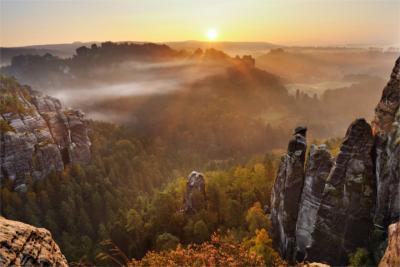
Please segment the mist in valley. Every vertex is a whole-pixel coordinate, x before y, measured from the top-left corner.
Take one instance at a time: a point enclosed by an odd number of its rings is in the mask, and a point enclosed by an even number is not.
[[[84,80],[75,82],[73,87],[45,88],[44,92],[59,99],[65,106],[79,108],[85,111],[90,119],[121,123],[128,123],[130,119],[130,113],[135,109],[134,105],[128,106],[123,104],[128,99],[142,99],[154,96],[170,94],[180,90],[184,90],[192,84],[213,75],[217,75],[223,73],[223,66],[216,64],[208,63],[200,64],[190,60],[181,60],[177,61],[160,63],[147,63],[131,61],[109,67],[97,67],[90,69],[91,75],[102,78],[98,80],[88,82]],[[107,102],[112,103],[120,101],[121,105],[111,108],[107,108]]]
[[[14,76],[20,81],[61,100],[65,106],[83,110],[90,119],[125,125],[131,128],[137,135],[153,140],[162,140],[169,146],[176,143],[182,150],[202,152],[201,146],[216,145],[209,157],[216,159],[283,149],[293,128],[298,125],[308,125],[310,139],[323,139],[343,136],[350,122],[359,117],[364,117],[368,120],[372,119],[374,107],[378,101],[383,87],[391,70],[392,63],[398,55],[398,51],[369,49],[337,48],[271,48],[257,57],[247,56],[234,57],[213,48],[194,49],[192,43],[187,47],[180,45],[181,50],[176,50],[165,45],[122,43],[105,43],[78,48],[71,58],[62,59],[50,54],[14,57],[10,65],[2,68],[2,72]],[[254,45],[254,55],[261,45]],[[246,44],[247,51],[252,47]],[[235,48],[241,48],[239,43]]]
[[[400,204],[400,176],[400,52],[399,19],[400,1],[308,1],[260,1],[104,0],[98,1],[0,0],[0,266],[195,266],[399,266]]]

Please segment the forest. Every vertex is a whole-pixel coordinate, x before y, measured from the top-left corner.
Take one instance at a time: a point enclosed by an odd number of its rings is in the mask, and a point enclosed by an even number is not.
[[[386,0],[309,1],[255,0],[244,1],[186,0],[104,0],[98,1],[0,0],[0,266],[31,266],[84,267],[107,266],[148,267],[250,267],[400,266],[400,87],[400,1]]]
[[[67,257],[70,262],[99,263],[110,258],[100,256],[107,251],[107,245],[101,245],[103,241],[109,240],[122,251],[127,257],[140,259],[149,250],[161,250],[175,248],[177,244],[200,243],[209,240],[212,234],[217,232],[228,233],[238,241],[254,235],[256,229],[263,227],[267,228],[268,221],[261,206],[269,203],[269,198],[278,159],[272,155],[257,157],[245,164],[238,165],[226,164],[225,170],[212,170],[213,163],[205,164],[212,167],[206,172],[207,198],[195,215],[186,215],[182,212],[183,198],[186,182],[184,177],[193,166],[189,163],[183,166],[174,161],[174,156],[164,157],[157,150],[146,148],[145,141],[137,139],[126,128],[106,123],[90,122],[94,158],[89,166],[71,165],[62,173],[54,173],[47,179],[39,181],[30,181],[31,185],[27,193],[23,194],[13,191],[12,181],[4,180],[1,190],[1,213],[8,218],[22,221],[49,229]]]
[[[7,218],[24,222],[49,229],[71,265],[110,264],[129,264],[135,266],[161,265],[170,260],[183,264],[191,259],[197,259],[200,266],[204,261],[205,250],[214,251],[218,255],[211,264],[229,264],[229,257],[250,265],[280,265],[282,261],[272,247],[272,241],[269,235],[270,221],[264,210],[270,205],[270,196],[280,159],[291,133],[291,126],[302,122],[309,127],[311,144],[325,142],[333,155],[337,154],[341,139],[328,137],[338,136],[343,130],[342,126],[357,114],[368,116],[378,94],[377,88],[383,87],[384,82],[381,78],[364,75],[347,78],[358,80],[348,87],[326,90],[317,97],[298,90],[293,94],[285,87],[281,78],[255,67],[251,57],[233,58],[217,50],[197,51],[192,54],[178,53],[166,46],[148,45],[118,45],[104,42],[101,47],[79,48],[73,58],[66,60],[47,55],[41,56],[21,56],[13,61],[13,68],[26,67],[27,74],[37,63],[42,75],[51,81],[53,70],[63,77],[58,64],[69,64],[81,77],[98,75],[90,69],[97,64],[111,66],[122,59],[127,50],[144,61],[157,59],[163,61],[176,57],[181,58],[201,56],[208,59],[194,65],[202,70],[212,65],[219,65],[210,75],[184,83],[184,89],[142,95],[120,96],[104,96],[90,103],[84,98],[82,107],[90,112],[99,110],[108,116],[105,120],[90,120],[88,125],[92,158],[89,165],[70,164],[61,172],[53,172],[48,178],[41,180],[28,179],[28,192],[22,194],[14,190],[14,181],[3,179],[1,189],[1,214]],[[195,196],[199,205],[194,215],[183,212],[183,203],[188,175],[193,169],[205,174],[206,196]],[[2,112],[19,111],[18,99],[11,94],[2,104]],[[188,67],[174,64],[166,69],[156,64],[155,74],[169,75],[178,69],[186,71]],[[353,258],[364,263],[369,260],[368,253],[361,251]],[[362,105],[353,105],[360,94],[368,95]],[[109,79],[121,69],[120,61],[116,69],[102,78]],[[80,93],[78,88],[68,88],[68,94]],[[112,114],[125,119],[113,123]],[[234,250],[218,249],[225,246],[234,246]],[[2,130],[8,131],[10,126],[2,123]],[[16,80],[11,79],[10,87],[18,85]],[[108,53],[118,51],[115,58]],[[124,78],[119,72],[118,81]],[[139,70],[137,75],[148,70]],[[57,77],[53,81],[60,82]]]
[[[197,255],[199,262],[206,246],[234,246],[230,256],[240,259],[244,255],[249,258],[248,264],[260,260],[268,265],[281,262],[273,248],[268,232],[270,222],[264,210],[264,205],[269,205],[271,191],[279,162],[279,156],[271,153],[256,156],[241,163],[237,161],[203,161],[202,169],[206,178],[206,197],[199,195],[195,196],[198,204],[196,212],[192,214],[183,213],[183,202],[186,186],[186,175],[198,164],[195,160],[182,163],[178,155],[170,154],[166,157],[161,147],[149,146],[146,140],[136,137],[129,128],[112,124],[91,121],[89,125],[93,156],[92,163],[86,166],[76,164],[67,167],[64,172],[51,174],[46,180],[29,181],[30,185],[25,195],[13,190],[13,180],[3,180],[1,195],[1,213],[7,218],[21,221],[49,229],[72,265],[99,264],[128,264],[146,266],[151,262],[160,264],[180,251],[182,263]],[[341,140],[330,140],[327,145],[335,153]],[[206,147],[202,153],[211,153],[212,147]],[[222,263],[228,259],[216,257],[217,262]],[[257,256],[251,256],[250,251],[257,252]],[[190,257],[184,253],[193,253]]]

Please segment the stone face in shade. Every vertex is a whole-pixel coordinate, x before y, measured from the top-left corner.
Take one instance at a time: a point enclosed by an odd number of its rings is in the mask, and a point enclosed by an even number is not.
[[[342,265],[347,263],[348,255],[360,247],[367,247],[369,243],[368,237],[373,229],[372,216],[375,200],[374,187],[375,189],[375,178],[371,153],[374,141],[370,125],[363,119],[357,119],[350,126],[328,178],[322,195],[321,202],[316,217],[315,227],[311,235],[312,242],[311,246],[306,249],[306,259],[312,261],[327,262],[333,265]]]
[[[346,265],[348,261],[348,255],[355,252],[358,247],[369,247],[371,241],[377,244],[380,248],[383,240],[373,240],[374,224],[381,233],[389,224],[398,222],[400,217],[400,57],[396,63],[387,86],[384,88],[382,98],[376,107],[375,118],[371,126],[363,119],[357,119],[349,127],[339,153],[333,164],[330,154],[315,146],[311,147],[309,160],[307,165],[301,200],[295,195],[291,199],[282,184],[287,175],[285,171],[287,165],[286,160],[282,160],[281,166],[275,183],[271,201],[280,212],[274,212],[274,205],[271,213],[272,231],[275,245],[279,250],[283,259],[292,260],[293,256],[282,249],[288,245],[285,233],[282,221],[287,221],[288,216],[281,216],[290,210],[279,204],[283,199],[292,203],[286,206],[295,206],[299,202],[299,213],[297,217],[295,233],[296,240],[295,255],[298,260],[326,262],[333,265]],[[293,180],[302,179],[303,175],[299,173]]]
[[[296,224],[299,208],[299,206],[304,179],[304,165],[306,146],[306,141],[304,137],[296,134],[293,139],[289,142],[288,153],[282,157],[272,193],[271,198],[271,211],[272,235],[275,247],[278,249],[282,257],[292,262],[294,261],[296,248],[295,239]]]
[[[311,235],[314,231],[317,218],[317,214],[321,201],[326,181],[328,177],[333,164],[333,160],[329,151],[325,145],[315,146],[317,145],[311,145],[309,153],[309,159],[306,168],[305,178],[300,205],[296,228],[297,259],[303,260],[306,254],[306,248],[311,246],[313,241]]]

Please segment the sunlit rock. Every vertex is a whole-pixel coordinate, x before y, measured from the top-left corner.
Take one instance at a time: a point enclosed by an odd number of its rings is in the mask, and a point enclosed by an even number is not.
[[[30,225],[15,221],[10,220],[0,217],[0,266],[69,266],[66,259],[53,239],[50,232],[43,228],[37,228]]]
[[[379,264],[379,267],[385,267],[400,266],[400,222],[396,222],[398,223],[391,224],[388,228],[388,244],[384,255],[381,260]]]
[[[400,57],[396,62],[389,81],[383,91],[382,97],[375,110],[375,118],[373,122],[373,129],[376,136],[376,160],[377,198],[377,205],[375,215],[375,224],[385,229],[391,223],[398,221],[400,217]]]

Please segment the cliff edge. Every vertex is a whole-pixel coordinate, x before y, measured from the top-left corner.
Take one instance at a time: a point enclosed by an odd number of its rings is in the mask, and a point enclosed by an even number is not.
[[[20,85],[12,78],[1,76],[0,81],[0,181],[4,176],[14,181],[16,190],[24,190],[29,179],[40,179],[44,178],[53,171],[62,171],[67,164],[74,163],[88,163],[91,157],[90,148],[91,144],[88,135],[87,125],[82,112],[70,109],[63,109],[59,100],[36,91],[27,86]]]
[[[10,220],[0,217],[0,266],[69,266],[66,259],[53,239],[49,231],[43,228],[37,228],[30,225],[15,221]]]

